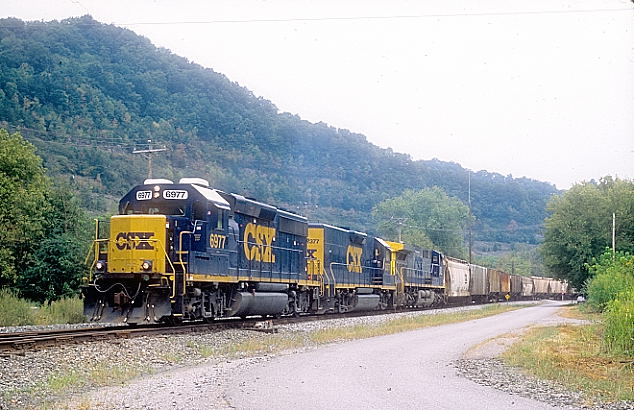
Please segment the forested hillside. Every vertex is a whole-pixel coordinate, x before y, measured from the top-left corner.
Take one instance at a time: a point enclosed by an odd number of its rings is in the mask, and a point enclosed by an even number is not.
[[[146,158],[130,153],[150,138],[155,145],[166,145],[169,151],[154,156],[154,176],[176,179],[182,176],[199,176],[209,179],[213,186],[278,204],[316,219],[373,231],[370,211],[375,204],[409,189],[437,186],[466,202],[468,189],[468,172],[458,164],[439,161],[414,161],[407,155],[376,147],[363,136],[321,123],[313,124],[287,113],[279,113],[275,105],[215,72],[152,45],[150,41],[127,30],[97,22],[88,16],[57,22],[25,22],[15,19],[0,19],[0,126],[19,131],[36,146],[49,173],[69,179],[87,208],[94,212],[106,211],[109,203],[104,199],[116,197],[144,179],[147,174]],[[476,223],[474,234],[477,239],[534,243],[539,240],[547,200],[556,191],[553,185],[523,178],[519,179],[481,171],[471,174],[471,196]],[[443,144],[430,135],[420,139],[421,144]]]

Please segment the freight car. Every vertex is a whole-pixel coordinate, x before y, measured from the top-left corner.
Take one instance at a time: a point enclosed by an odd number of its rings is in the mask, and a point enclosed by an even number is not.
[[[207,181],[197,178],[183,178],[177,183],[163,179],[148,179],[128,192],[120,201],[118,215],[112,216],[106,228],[97,221],[90,278],[82,287],[85,315],[94,321],[134,323],[179,322],[185,320],[212,320],[219,317],[262,315],[285,315],[438,306],[450,300],[469,303],[475,298],[496,300],[506,294],[548,297],[551,290],[560,292],[563,287],[549,279],[531,279],[532,288],[521,279],[521,291],[514,289],[512,275],[475,265],[443,255],[437,251],[409,246],[345,228],[308,222],[307,218],[243,196],[212,189]],[[104,238],[99,237],[102,230],[109,232]]]

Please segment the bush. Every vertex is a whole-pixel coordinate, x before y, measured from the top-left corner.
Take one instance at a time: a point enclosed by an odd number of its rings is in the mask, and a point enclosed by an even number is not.
[[[54,301],[49,304],[44,304],[40,309],[37,316],[37,320],[38,324],[80,323],[85,322],[85,318],[83,314],[83,301],[78,297],[72,297],[70,298],[65,298]]]
[[[3,288],[0,292],[0,326],[12,326],[29,325],[34,323],[34,318],[32,305],[27,301],[19,298],[11,291]]]
[[[0,290],[0,327],[9,326],[60,324],[85,322],[85,318],[83,314],[83,302],[79,297],[65,298],[45,304],[38,308],[36,304],[25,299],[21,299],[12,291],[5,289]]]
[[[634,256],[624,253],[620,253],[613,259],[610,253],[604,253],[595,264],[589,267],[590,271],[596,275],[587,283],[588,304],[591,308],[597,311],[604,311],[607,307],[609,302],[615,299],[619,293],[623,292],[630,288],[634,288]]]
[[[608,350],[614,353],[634,356],[634,285],[628,289],[618,294],[616,298],[608,303],[605,315],[605,340]]]

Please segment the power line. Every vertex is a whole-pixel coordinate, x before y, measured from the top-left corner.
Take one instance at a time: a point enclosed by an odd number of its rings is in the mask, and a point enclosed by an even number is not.
[[[572,10],[568,9],[558,10],[532,10],[500,12],[479,12],[445,13],[403,15],[373,16],[336,16],[314,17],[270,18],[242,19],[219,19],[215,20],[181,21],[158,21],[120,22],[114,21],[107,23],[103,23],[98,21],[92,22],[75,23],[75,25],[82,26],[93,26],[105,24],[111,24],[119,26],[162,25],[190,25],[223,24],[266,23],[301,22],[309,22],[332,21],[392,20],[453,17],[473,17],[531,15],[554,15],[577,14],[603,13],[633,11],[634,8],[596,8],[592,9],[580,9]],[[1,28],[14,28],[14,25],[0,24]]]
[[[340,21],[379,20],[387,20],[410,19],[451,17],[470,17],[493,16],[534,15],[557,14],[576,14],[633,11],[633,8],[598,8],[594,9],[562,10],[548,10],[497,12],[447,13],[405,15],[373,16],[340,16],[312,17],[277,18],[261,19],[226,19],[210,20],[188,21],[166,21],[144,22],[112,22],[112,24],[123,26],[148,25],[189,25],[208,24],[263,23],[298,22]]]

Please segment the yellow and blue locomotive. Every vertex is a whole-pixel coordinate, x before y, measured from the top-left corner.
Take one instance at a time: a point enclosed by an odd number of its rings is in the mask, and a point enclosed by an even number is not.
[[[305,259],[308,222],[305,218],[241,196],[211,189],[206,181],[196,178],[183,178],[177,185],[168,180],[147,180],[124,196],[119,203],[119,215],[111,216],[108,239],[95,239],[94,252],[95,256],[89,283],[83,287],[85,314],[93,320],[131,323],[207,319],[227,316],[270,315],[308,311],[319,288],[317,278],[308,278]]]
[[[296,315],[306,313],[342,312],[413,306],[430,306],[443,301],[444,280],[442,255],[437,252],[417,249],[352,230],[324,224],[309,223],[305,217],[235,194],[230,194],[210,188],[207,181],[197,178],[183,178],[176,184],[164,179],[148,179],[125,195],[119,203],[119,214],[111,217],[107,238],[99,238],[100,227],[97,223],[90,280],[82,287],[85,315],[94,321],[137,323],[176,322],[183,320],[209,320],[220,317],[262,315]]]

